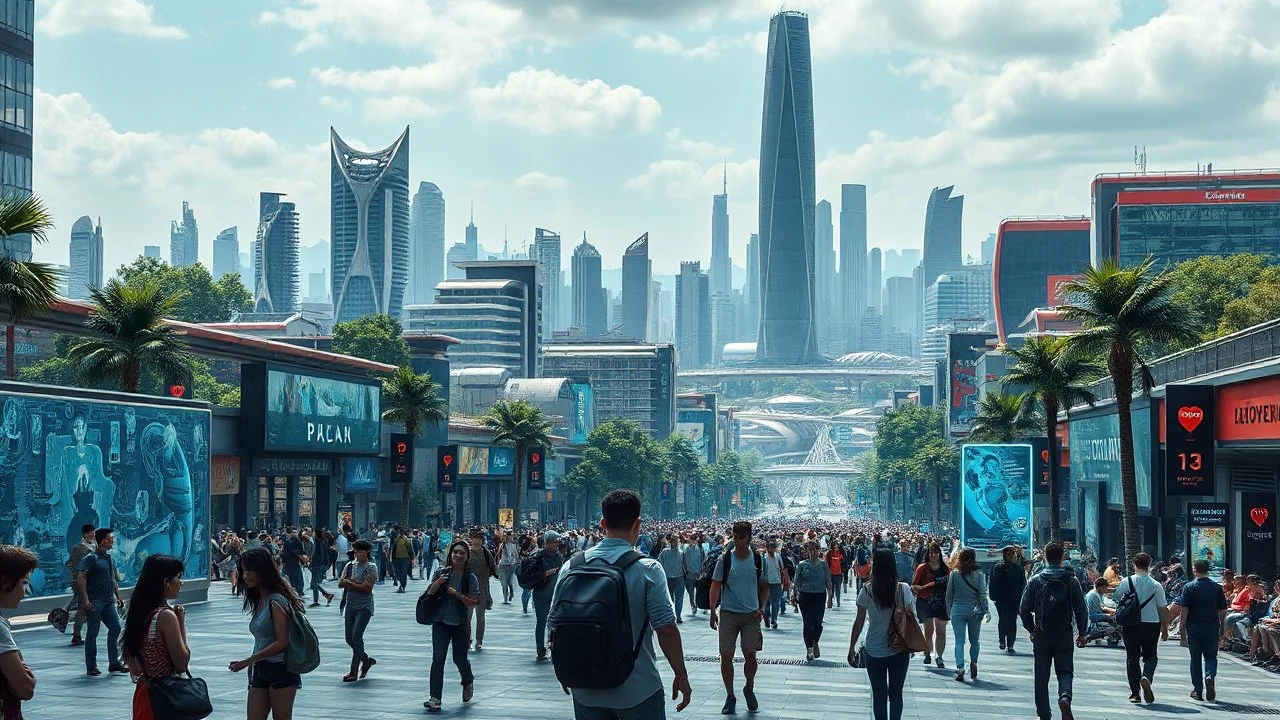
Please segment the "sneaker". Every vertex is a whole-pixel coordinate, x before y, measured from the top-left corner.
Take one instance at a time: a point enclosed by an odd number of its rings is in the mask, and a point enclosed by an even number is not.
[[[377,659],[367,656],[361,661],[360,674],[360,678],[365,678],[371,667],[377,664]]]
[[[1129,697],[1129,702],[1133,704],[1137,704],[1141,703],[1140,697],[1136,694],[1131,694]]]
[[[955,679],[956,681],[961,683],[965,682],[965,672],[963,668],[960,668],[957,672]]]
[[[1144,700],[1149,704],[1155,702],[1155,697],[1150,680],[1143,676],[1140,680],[1140,685]]]
[[[89,676],[98,676],[102,674],[101,670],[96,667],[92,667],[87,669],[86,674]]]
[[[79,637],[73,637],[70,642],[70,646],[77,647],[85,645],[85,641]]]
[[[927,653],[924,656],[924,665],[929,666],[932,662],[932,656]]]
[[[423,704],[428,713],[437,713],[441,712],[441,700],[437,698],[431,697]]]
[[[813,647],[813,655],[815,659],[819,659],[821,657],[819,645],[816,641]]]
[[[320,603],[316,602],[313,602],[308,605],[309,608],[313,608],[320,607]]]
[[[722,708],[720,714],[723,715],[732,715],[736,713],[736,696],[728,696]]]
[[[1193,689],[1189,695],[1190,699],[1203,702],[1204,698],[1199,691]]]
[[[109,664],[109,673],[128,673],[129,669],[124,665],[119,663]]]
[[[1212,702],[1216,700],[1216,684],[1214,678],[1205,678],[1205,696],[1208,701]]]
[[[759,707],[758,700],[755,695],[752,687],[748,686],[743,689],[746,704],[748,711],[753,713],[758,711]]]
[[[1061,714],[1062,720],[1075,720],[1071,709],[1071,698],[1068,696],[1060,696],[1058,700],[1058,704]]]
[[[462,695],[462,702],[465,703],[470,702],[474,695],[474,682],[463,686]]]
[[[936,667],[940,669],[945,669],[944,660],[939,656],[934,658]]]

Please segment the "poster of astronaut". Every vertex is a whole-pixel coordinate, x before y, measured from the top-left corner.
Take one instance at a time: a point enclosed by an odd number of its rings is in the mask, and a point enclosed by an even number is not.
[[[121,587],[133,586],[146,558],[154,554],[174,555],[185,562],[187,578],[208,577],[209,458],[204,440],[209,434],[209,411],[181,407],[74,400],[52,396],[0,393],[3,412],[0,434],[0,541],[28,548],[41,562],[31,577],[31,596],[52,596],[70,593],[69,550],[80,541],[80,526],[113,527],[117,541],[113,553]]]
[[[1031,502],[1033,465],[1032,448],[1030,444],[965,444],[961,452],[961,491],[963,502],[961,537],[964,544],[979,550],[999,548],[1009,544],[1031,548]]]

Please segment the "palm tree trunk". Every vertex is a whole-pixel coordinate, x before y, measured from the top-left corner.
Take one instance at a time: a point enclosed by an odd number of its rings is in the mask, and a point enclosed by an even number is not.
[[[1126,564],[1140,551],[1140,536],[1137,511],[1135,457],[1132,427],[1131,406],[1133,386],[1133,364],[1132,353],[1126,348],[1113,346],[1108,358],[1108,370],[1111,375],[1115,391],[1119,433],[1120,478],[1123,502],[1123,529]]]
[[[122,391],[130,393],[137,393],[140,381],[141,369],[140,365],[136,362],[130,362],[124,367],[122,375]]]
[[[15,343],[16,337],[15,324],[10,323],[6,325],[5,333],[6,341],[6,379],[11,381],[15,379]]]
[[[513,518],[513,532],[518,532],[521,524],[521,504],[524,481],[523,477],[525,458],[528,449],[518,442],[516,446],[515,471],[515,477],[513,483],[513,496],[512,500]]]
[[[1052,542],[1060,542],[1061,532],[1060,505],[1059,499],[1057,463],[1058,458],[1056,438],[1056,416],[1058,412],[1058,398],[1046,395],[1041,399],[1045,409],[1046,423],[1046,434],[1048,453],[1047,469],[1048,479],[1050,538]]]

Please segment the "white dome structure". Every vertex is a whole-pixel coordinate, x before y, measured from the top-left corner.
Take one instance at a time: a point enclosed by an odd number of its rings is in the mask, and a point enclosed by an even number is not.
[[[914,367],[918,364],[915,359],[878,351],[861,351],[844,355],[836,360],[837,364],[857,367],[874,368],[897,369]]]

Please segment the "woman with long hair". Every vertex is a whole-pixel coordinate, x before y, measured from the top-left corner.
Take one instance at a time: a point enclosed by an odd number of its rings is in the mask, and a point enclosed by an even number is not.
[[[429,679],[429,699],[423,704],[429,713],[440,713],[444,682],[444,664],[451,647],[454,661],[461,677],[463,703],[470,702],[474,693],[474,677],[468,657],[470,633],[470,612],[480,601],[479,581],[469,567],[471,549],[467,541],[459,540],[450,544],[446,563],[435,575],[427,591],[431,595],[445,593],[439,612],[432,622],[432,660]]]
[[[792,603],[797,606],[802,617],[803,627],[803,637],[807,652],[807,660],[811,661],[820,657],[819,641],[823,630],[824,606],[831,588],[833,578],[816,542],[810,541],[805,546],[807,559],[797,565],[792,597]]]
[[[352,546],[355,558],[346,564],[338,586],[346,591],[343,607],[344,613],[345,640],[352,650],[352,656],[349,673],[342,678],[343,682],[352,682],[365,677],[376,661],[365,652],[363,636],[374,611],[373,588],[379,577],[376,568],[370,559],[372,544],[365,540],[358,540]]]
[[[228,580],[233,596],[240,594],[238,579],[239,558],[243,552],[243,544],[236,534],[228,532],[223,544],[224,566],[223,573]]]
[[[133,701],[133,720],[154,720],[149,697],[149,680],[187,672],[191,654],[186,637],[185,610],[180,604],[169,605],[181,592],[184,564],[176,558],[164,555],[152,555],[145,560],[131,595],[121,640],[122,655],[136,683]]]
[[[238,569],[244,610],[251,615],[249,627],[254,640],[253,653],[245,659],[229,663],[229,670],[236,672],[249,668],[247,720],[266,720],[269,716],[277,720],[291,720],[296,693],[302,684],[301,675],[287,671],[285,663],[285,652],[289,645],[290,613],[305,613],[303,604],[283,577],[270,552],[263,548],[256,548],[242,553]]]
[[[870,576],[859,592],[857,598],[857,615],[852,630],[848,656],[848,660],[853,666],[856,654],[855,646],[865,624],[868,630],[863,646],[866,652],[866,669],[872,691],[874,720],[901,720],[903,709],[903,692],[910,656],[910,652],[897,650],[889,641],[895,607],[901,607],[914,618],[912,590],[908,585],[898,581],[894,552],[879,548],[872,554]]]
[[[21,717],[20,703],[33,699],[36,686],[36,677],[24,661],[13,634],[8,619],[0,615],[0,698],[5,717]],[[26,592],[31,574],[39,565],[38,557],[25,548],[9,545],[0,545],[0,608],[13,609],[18,607]]]
[[[943,654],[946,648],[948,615],[946,600],[947,585],[951,570],[946,561],[940,543],[932,542],[927,550],[925,560],[916,567],[911,583],[911,589],[916,596],[915,613],[922,623],[927,647],[933,649],[933,654],[927,648],[923,659],[926,666],[935,661],[938,668],[945,668]]]
[[[956,681],[963,682],[965,678],[964,655],[966,636],[969,644],[969,673],[975,681],[978,675],[977,664],[979,653],[979,639],[982,622],[989,612],[988,585],[986,576],[979,568],[974,549],[966,547],[960,550],[957,557],[957,567],[950,575],[945,591],[945,603],[953,626],[955,637]]]

